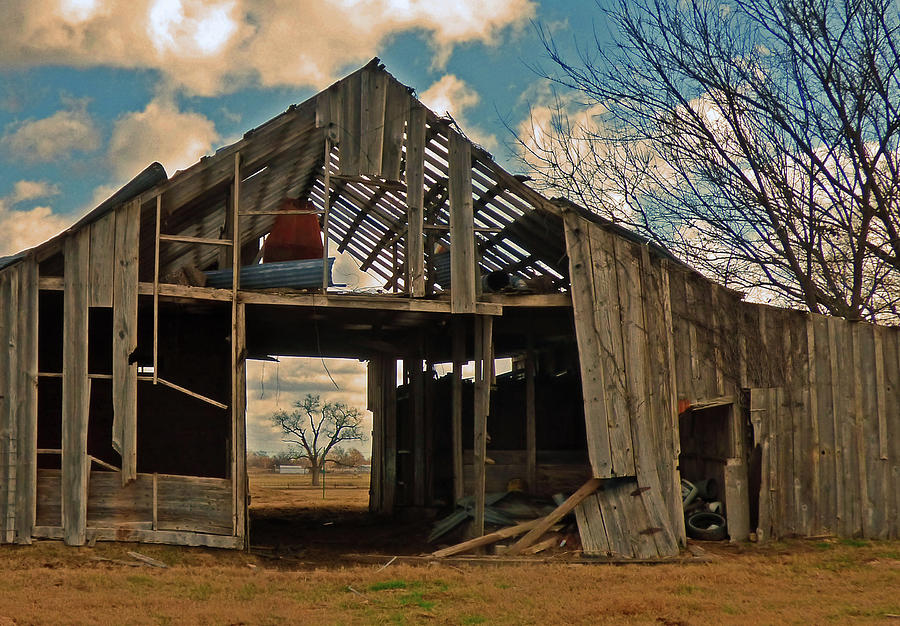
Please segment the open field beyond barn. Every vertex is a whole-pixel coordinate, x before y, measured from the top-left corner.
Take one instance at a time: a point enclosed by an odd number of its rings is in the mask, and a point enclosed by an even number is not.
[[[900,543],[841,540],[794,541],[764,546],[703,544],[712,560],[686,564],[638,565],[586,565],[548,562],[516,565],[482,566],[437,562],[420,565],[399,564],[360,565],[341,558],[340,552],[390,552],[391,547],[418,546],[420,536],[409,526],[369,519],[365,514],[367,485],[361,478],[327,479],[325,496],[307,485],[309,476],[252,475],[253,506],[255,548],[249,553],[185,547],[97,543],[95,547],[67,548],[58,542],[38,542],[32,547],[4,546],[0,551],[0,623],[305,623],[330,624],[411,623],[455,624],[602,623],[698,624],[703,623],[754,623],[895,622],[900,610]],[[142,565],[127,553],[133,550],[168,564],[166,569]]]

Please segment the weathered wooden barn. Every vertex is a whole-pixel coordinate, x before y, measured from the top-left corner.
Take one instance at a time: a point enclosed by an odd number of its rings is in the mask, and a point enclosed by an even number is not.
[[[75,546],[95,538],[240,548],[248,542],[247,475],[245,465],[246,360],[276,355],[355,357],[369,361],[369,405],[374,415],[371,508],[376,512],[437,505],[474,494],[476,532],[483,532],[485,495],[518,478],[532,493],[584,490],[575,510],[586,554],[641,558],[675,555],[685,541],[680,479],[717,478],[732,538],[822,535],[900,537],[900,337],[896,329],[753,304],[699,275],[661,249],[564,201],[547,199],[498,166],[489,154],[468,141],[452,121],[434,115],[375,61],[171,178],[156,164],[60,236],[0,262],[0,542],[30,543],[33,538],[60,538]],[[261,255],[261,242],[283,216],[318,214],[326,240],[385,282],[377,294],[330,286],[328,251],[301,272],[304,282],[289,289],[276,278],[247,285]],[[514,372],[496,377],[493,364],[500,357],[513,357]],[[433,374],[437,363],[455,363],[454,374],[440,379]],[[203,285],[210,271],[225,271],[224,286]],[[459,365],[474,360],[475,382],[463,381]],[[403,384],[398,386],[397,361],[403,361]]]

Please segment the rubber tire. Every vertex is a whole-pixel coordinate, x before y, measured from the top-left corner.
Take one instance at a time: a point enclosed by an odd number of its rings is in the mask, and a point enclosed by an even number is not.
[[[709,541],[720,541],[727,538],[727,529],[725,517],[709,511],[704,511],[691,514],[687,519],[686,530],[688,536],[694,539]]]

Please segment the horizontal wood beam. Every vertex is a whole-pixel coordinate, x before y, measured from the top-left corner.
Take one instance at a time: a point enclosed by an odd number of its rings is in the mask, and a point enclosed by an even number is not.
[[[244,537],[239,537],[182,531],[173,531],[138,529],[124,525],[112,528],[88,528],[86,532],[87,540],[151,543],[236,549],[242,548],[244,544]],[[62,528],[51,526],[35,526],[33,535],[35,538],[56,539],[62,539]]]
[[[230,246],[234,243],[230,240],[176,235],[160,234],[159,237],[160,241],[176,242],[181,243],[188,243],[208,245],[226,246]]]
[[[239,291],[238,300],[247,304],[264,304],[297,306],[407,311],[413,312],[450,313],[451,307],[448,300],[433,300],[415,299],[393,296],[367,296],[331,294],[327,295],[306,293],[288,294],[277,294],[248,291]],[[232,290],[161,283],[159,287],[159,296],[210,301],[231,302]],[[485,295],[485,301],[476,303],[476,314],[502,316],[503,303],[499,302],[497,295]],[[40,286],[41,290],[62,290],[62,279],[55,277],[40,277]],[[139,295],[153,295],[153,282],[140,282],[139,287]],[[508,296],[517,299],[530,296]],[[546,294],[556,296],[565,296],[565,294]],[[518,306],[530,306],[525,303]],[[515,300],[510,302],[515,307]]]

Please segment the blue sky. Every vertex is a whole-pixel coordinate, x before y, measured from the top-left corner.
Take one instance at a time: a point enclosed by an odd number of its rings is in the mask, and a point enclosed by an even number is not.
[[[603,16],[591,0],[462,0],[439,2],[419,0],[3,0],[0,18],[0,257],[41,242],[66,227],[155,159],[163,163],[170,175],[214,151],[377,56],[400,81],[411,86],[434,109],[448,108],[469,136],[489,149],[501,163],[512,164],[509,133],[503,121],[515,127],[528,118],[530,106],[542,106],[539,77],[528,66],[546,61],[533,22],[551,29],[564,48],[571,50],[573,39],[590,44],[594,25],[605,31]]]

